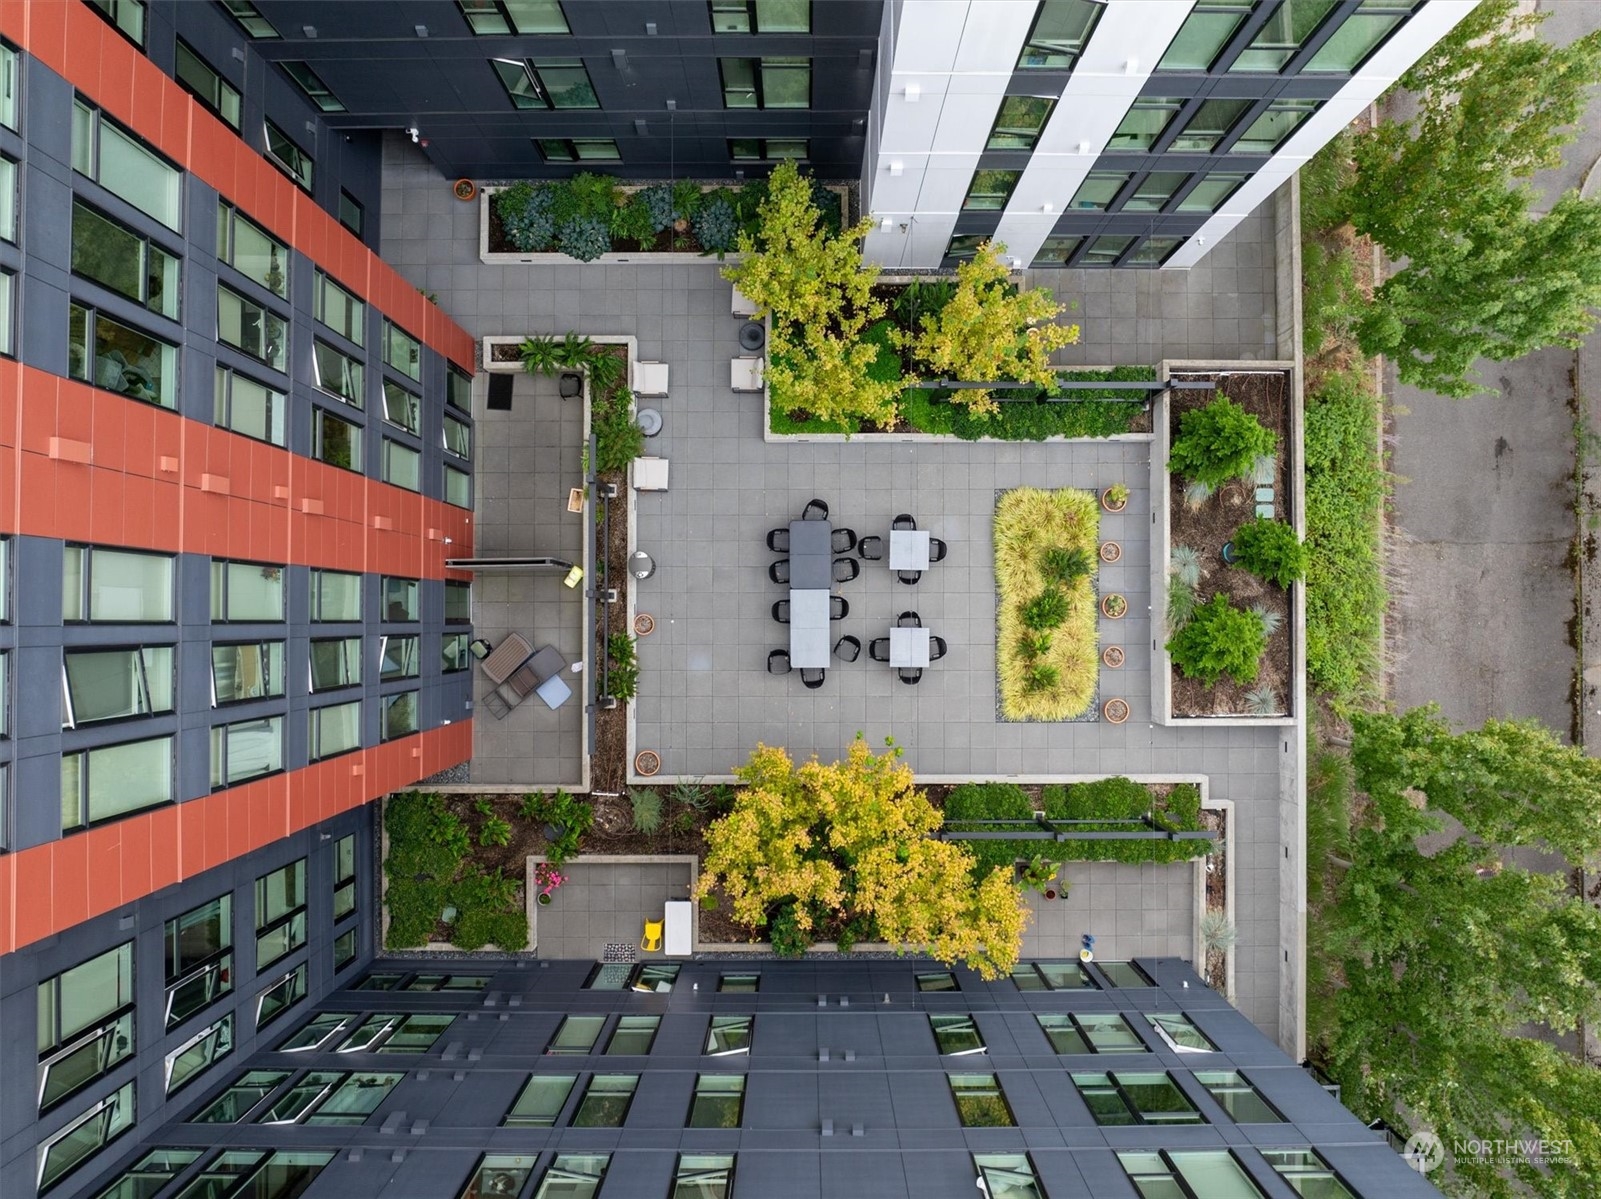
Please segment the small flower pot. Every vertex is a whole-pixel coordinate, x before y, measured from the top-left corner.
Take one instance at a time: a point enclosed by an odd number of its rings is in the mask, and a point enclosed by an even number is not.
[[[634,630],[637,636],[646,636],[654,631],[655,623],[653,616],[647,613],[638,613],[634,619],[633,624]]]
[[[550,906],[552,899],[551,893],[540,893],[537,897],[537,902],[539,906]]]
[[[1128,607],[1126,597],[1116,593],[1110,593],[1102,597],[1100,607],[1102,615],[1108,619],[1121,619],[1127,612]]]
[[[453,193],[459,200],[470,201],[476,197],[478,190],[477,186],[472,180],[465,178],[459,178],[453,185]]]
[[[1101,543],[1099,553],[1102,561],[1110,564],[1119,561],[1122,556],[1122,549],[1120,544],[1114,540]]]
[[[653,776],[658,773],[661,767],[661,760],[657,752],[649,749],[639,751],[636,755],[634,762],[635,769],[638,774],[645,777]]]
[[[1115,645],[1109,645],[1103,651],[1101,656],[1104,665],[1110,669],[1122,668],[1125,660],[1125,653],[1121,646]]]
[[[1054,900],[1058,898],[1058,891],[1053,887],[1047,887],[1042,893],[1044,900]]]
[[[1128,702],[1120,698],[1110,698],[1103,704],[1103,716],[1110,724],[1122,724],[1128,720],[1130,713]]]
[[[1120,513],[1126,508],[1128,500],[1126,495],[1120,500],[1113,499],[1111,487],[1100,492],[1100,501],[1104,510],[1109,513]]]

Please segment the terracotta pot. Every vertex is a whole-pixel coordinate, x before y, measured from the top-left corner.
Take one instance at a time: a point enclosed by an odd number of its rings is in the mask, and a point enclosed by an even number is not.
[[[637,753],[634,762],[635,770],[639,775],[647,777],[653,776],[658,773],[661,767],[661,759],[656,751],[645,749]]]
[[[476,197],[478,190],[477,186],[472,180],[465,178],[459,178],[453,185],[453,193],[459,200],[470,201]]]
[[[1125,660],[1125,654],[1121,646],[1115,645],[1109,645],[1102,651],[1102,661],[1107,668],[1114,669],[1121,668]]]
[[[1102,597],[1100,604],[1102,615],[1108,619],[1120,619],[1127,613],[1127,604],[1126,597],[1116,593],[1110,593]],[[1111,606],[1115,600],[1122,606],[1115,609]]]
[[[1128,720],[1130,713],[1128,702],[1120,698],[1110,698],[1103,704],[1103,715],[1108,722],[1114,724],[1121,724]]]
[[[1114,502],[1110,496],[1111,488],[1106,488],[1100,494],[1100,501],[1104,510],[1109,513],[1120,513],[1127,507],[1127,496],[1120,502]]]
[[[1055,900],[1058,896],[1058,891],[1054,888],[1048,888],[1042,892],[1043,898],[1046,900]]]
[[[653,632],[655,625],[654,617],[647,613],[638,613],[634,619],[634,630],[637,636],[646,636]]]
[[[1103,562],[1114,563],[1120,560],[1122,556],[1121,545],[1115,541],[1101,542],[1099,553]]]

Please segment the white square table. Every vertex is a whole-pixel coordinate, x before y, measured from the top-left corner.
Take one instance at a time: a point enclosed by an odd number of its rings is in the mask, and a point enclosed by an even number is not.
[[[897,571],[919,571],[929,568],[930,534],[924,530],[891,530],[888,560],[889,569]]]
[[[825,589],[790,590],[790,659],[792,668],[827,668],[829,661],[829,616],[830,592]]]
[[[929,666],[930,634],[927,628],[905,628],[895,627],[890,630],[890,666],[895,667],[925,667]]]
[[[571,696],[571,689],[560,674],[555,674],[537,687],[535,692],[548,708],[553,710],[562,706]]]

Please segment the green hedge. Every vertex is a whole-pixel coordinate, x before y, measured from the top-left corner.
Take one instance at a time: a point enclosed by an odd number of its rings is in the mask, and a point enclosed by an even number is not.
[[[452,931],[452,944],[467,951],[492,943],[504,950],[522,950],[528,943],[527,913],[516,900],[517,880],[485,872],[471,863],[471,839],[464,821],[448,810],[441,794],[409,792],[390,797],[385,807],[385,828],[390,846],[383,866],[388,884],[386,900],[390,921],[384,945],[390,949],[415,948],[428,942],[443,909],[452,905],[458,912]]]
[[[1038,857],[1051,862],[1077,861],[1176,862],[1202,856],[1206,845],[1191,841],[1061,841],[1019,840],[958,841],[976,856],[975,877],[982,877],[998,866],[1008,868],[1017,860]],[[1050,820],[1095,820],[1093,824],[1074,826],[1087,831],[1120,831],[1152,810],[1152,795],[1146,786],[1121,776],[1085,783],[1043,786],[1038,804]],[[1036,805],[1021,788],[1011,783],[970,783],[952,789],[944,805],[946,823],[1029,819]],[[1154,817],[1158,827],[1177,832],[1200,831],[1200,791],[1196,785],[1182,784],[1155,802]],[[1004,831],[1005,825],[981,825],[967,831]]]

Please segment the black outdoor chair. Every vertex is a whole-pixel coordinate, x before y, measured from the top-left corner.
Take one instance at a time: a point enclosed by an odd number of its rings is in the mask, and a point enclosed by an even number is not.
[[[582,377],[576,373],[564,372],[559,379],[559,397],[564,400],[578,398],[582,392]]]
[[[875,638],[870,643],[868,648],[870,658],[875,661],[888,663],[889,659],[889,637]]]
[[[768,654],[767,665],[768,673],[778,675],[790,673],[792,668],[788,651],[783,649],[774,649]]]
[[[931,537],[929,548],[929,559],[931,563],[936,563],[941,561],[946,557],[948,550],[946,543],[939,539]]]
[[[788,553],[790,548],[789,541],[790,533],[788,527],[780,527],[768,531],[766,541],[769,549],[776,553]]]
[[[805,507],[802,514],[802,520],[827,520],[829,513],[828,504],[819,498],[813,498]]]
[[[912,667],[898,668],[898,677],[903,684],[916,685],[920,682],[923,672],[922,668]]]
[[[883,559],[884,549],[884,543],[883,538],[876,536],[870,536],[861,539],[857,545],[857,552],[862,559],[875,561]]]
[[[903,513],[897,515],[892,522],[892,530],[899,531],[910,531],[916,529],[916,523],[914,518],[909,514]]]
[[[789,624],[790,614],[790,602],[787,598],[773,602],[772,615],[775,621],[782,624]]]
[[[802,668],[800,673],[803,684],[809,689],[817,689],[821,687],[825,679],[826,672],[824,668]]]
[[[846,554],[853,550],[858,542],[854,530],[846,528],[838,528],[831,531],[831,549],[834,554]]]
[[[768,572],[771,581],[776,584],[787,585],[790,580],[790,561],[787,557],[777,560],[770,564]]]
[[[917,585],[921,577],[921,571],[896,571],[898,581],[903,584],[910,585]]]
[[[846,662],[853,662],[858,659],[861,651],[861,641],[854,636],[846,635],[839,638],[833,648],[834,656]]]
[[[836,621],[844,619],[848,615],[849,605],[843,596],[836,595],[830,595],[830,620]]]
[[[943,638],[930,634],[930,646],[929,657],[931,662],[936,661],[944,657],[948,650],[947,642]]]
[[[922,628],[920,614],[912,609],[901,613],[897,619],[896,627],[903,628]]]
[[[835,583],[842,583],[849,582],[857,578],[860,572],[860,564],[855,558],[835,558],[832,563],[832,578]]]

